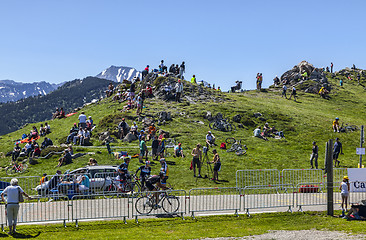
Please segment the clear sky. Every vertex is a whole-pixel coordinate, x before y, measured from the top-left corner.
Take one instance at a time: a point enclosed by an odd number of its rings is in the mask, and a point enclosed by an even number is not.
[[[204,80],[215,84],[226,91],[237,80],[243,80],[243,89],[254,89],[256,72],[263,72],[264,88],[273,83],[275,75],[279,76],[304,59],[318,67],[328,66],[332,60],[335,70],[355,65],[360,68],[365,68],[366,1],[360,0],[283,1],[264,0],[260,1],[250,0],[186,0],[182,1],[162,0],[157,1],[77,0],[52,1],[48,0],[5,0],[0,2],[1,35],[0,40],[0,79],[9,79],[21,82],[45,81],[56,83],[96,75],[111,65],[120,66],[129,66],[141,70],[147,65],[157,68],[163,58],[167,64],[186,62],[186,78],[196,75],[198,80]]]

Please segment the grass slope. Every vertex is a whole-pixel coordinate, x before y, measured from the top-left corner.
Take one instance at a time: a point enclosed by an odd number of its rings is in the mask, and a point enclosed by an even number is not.
[[[356,125],[360,127],[364,123],[365,115],[366,101],[364,88],[356,83],[344,81],[344,87],[338,87],[338,80],[329,78],[334,87],[328,100],[323,99],[316,95],[300,92],[298,102],[281,98],[280,89],[271,88],[263,92],[251,91],[240,93],[217,93],[210,89],[210,94],[218,94],[226,101],[189,104],[186,100],[181,103],[170,102],[154,99],[149,99],[145,101],[146,108],[143,113],[153,115],[162,110],[171,112],[174,120],[160,127],[175,136],[177,141],[182,142],[184,151],[187,157],[182,159],[168,157],[170,176],[169,180],[176,189],[189,189],[194,187],[213,186],[235,186],[235,171],[241,169],[276,169],[309,168],[309,159],[311,151],[312,141],[317,141],[319,146],[319,167],[324,165],[325,142],[340,136],[344,153],[340,158],[342,167],[357,167],[359,157],[356,153],[356,147],[359,147],[360,131],[344,133],[334,133],[331,129],[332,122],[335,117],[339,117],[341,123]],[[229,133],[213,131],[219,143],[232,136],[240,139],[248,146],[247,155],[237,157],[234,153],[218,150],[222,160],[222,168],[219,179],[225,180],[217,183],[204,179],[193,178],[193,173],[189,169],[191,159],[190,154],[193,147],[198,143],[204,144],[209,122],[202,117],[210,110],[213,114],[220,112],[226,117],[232,118],[235,114],[241,114],[244,128],[238,128],[235,132]],[[87,115],[91,115],[98,126],[105,126],[116,127],[118,121],[113,117],[124,116],[137,120],[135,112],[121,113],[123,105],[113,102],[108,98],[99,103],[83,108]],[[57,144],[63,143],[73,123],[77,121],[78,114],[65,119],[49,121],[53,132],[48,136]],[[286,138],[279,140],[271,139],[267,141],[252,137],[256,125],[263,126],[265,122],[284,132]],[[40,175],[45,172],[51,174],[55,173],[58,156],[49,159],[37,160],[41,163],[30,167],[26,175]],[[23,129],[0,137],[0,151],[5,153],[11,150],[15,139],[19,138],[22,133],[29,133],[32,124]],[[76,151],[89,152],[96,152],[94,156],[100,164],[119,164],[120,162],[109,157],[105,148],[92,147],[87,149],[76,148]],[[111,145],[128,150],[130,154],[138,153],[138,142],[126,143],[119,141]],[[91,156],[87,155],[74,160],[73,164],[60,168],[64,170],[85,166]],[[10,158],[0,158],[0,166],[5,166],[9,164]],[[130,170],[134,171],[139,165],[135,158],[130,165]],[[153,163],[153,174],[158,173],[160,168],[159,163]],[[257,112],[263,113],[263,122],[252,115]],[[93,139],[94,146],[100,145],[99,140]],[[185,81],[186,91],[191,84]],[[201,171],[206,175],[206,165]],[[5,176],[5,171],[1,170],[0,176]],[[106,130],[97,127],[96,132]],[[204,126],[195,121],[204,121]],[[127,120],[130,125],[133,120]],[[212,159],[211,153],[208,159]],[[38,128],[40,123],[35,124]]]
[[[132,219],[126,225],[119,221],[96,222],[80,223],[77,229],[72,223],[66,228],[59,224],[17,226],[18,234],[13,237],[20,238],[53,239],[131,239],[137,238],[162,239],[193,239],[206,238],[229,237],[239,237],[262,234],[266,233],[270,230],[309,230],[314,229],[324,231],[343,231],[353,234],[364,234],[364,222],[360,221],[347,221],[343,219],[326,216],[322,213],[311,212],[307,213],[301,213],[269,213],[252,215],[251,219],[241,214],[239,217],[231,216],[221,216],[199,217],[196,219],[187,218],[185,221],[179,218],[169,219],[141,219],[137,225]],[[6,233],[1,233],[0,237],[6,237]]]

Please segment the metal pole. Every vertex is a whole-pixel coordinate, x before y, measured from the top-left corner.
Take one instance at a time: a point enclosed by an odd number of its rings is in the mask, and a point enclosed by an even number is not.
[[[360,139],[360,148],[362,148],[364,135],[364,127],[362,124],[361,128]],[[359,168],[362,168],[362,154],[358,155],[360,156],[359,163]]]
[[[327,151],[326,152],[326,161],[327,181],[327,215],[333,216],[334,211],[333,187],[333,161],[332,157],[333,153],[333,141],[334,140],[330,139],[327,144],[326,147]]]

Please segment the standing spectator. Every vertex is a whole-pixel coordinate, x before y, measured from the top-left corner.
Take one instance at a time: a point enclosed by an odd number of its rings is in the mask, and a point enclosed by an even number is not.
[[[139,161],[140,163],[144,163],[142,159],[143,159],[144,156],[146,156],[146,161],[148,160],[147,157],[147,152],[148,154],[147,147],[145,141],[145,136],[143,136],[142,135],[141,140],[139,144],[140,152],[139,157]]]
[[[142,93],[140,92],[137,97],[136,101],[137,107],[136,114],[139,115],[142,113],[143,107],[143,102]]]
[[[338,160],[339,154],[343,154],[343,151],[341,141],[340,143],[339,138],[336,138],[336,142],[334,143],[333,152],[334,167],[336,167],[340,165],[340,161]]]
[[[221,163],[220,158],[215,148],[214,150],[213,148],[212,153],[214,154],[213,161],[209,163],[213,164],[212,163],[214,164],[214,171],[213,178],[210,180],[217,181],[218,181],[218,171],[220,171],[221,167]]]
[[[7,186],[1,194],[2,201],[7,203],[6,206],[7,218],[8,222],[9,230],[8,234],[12,235],[12,234],[16,233],[17,217],[19,209],[19,200],[20,196],[19,195],[21,194],[25,196],[29,199],[31,199],[29,195],[25,193],[23,189],[19,186],[18,185],[18,181],[16,178],[12,178],[10,182],[10,186]],[[5,200],[4,195],[7,195],[7,200]]]
[[[81,113],[78,118],[79,120],[79,127],[82,127],[84,129],[86,126],[86,122],[87,118],[84,111],[82,112]]]
[[[156,133],[156,128],[154,124],[155,123],[151,123],[151,124],[148,129],[148,133],[147,138],[148,141],[154,137]]]
[[[183,84],[182,84],[180,79],[178,79],[178,81],[175,87],[176,91],[176,96],[175,101],[177,102],[181,102],[181,100],[180,100],[183,90]]]
[[[292,90],[290,96],[288,99],[290,100],[292,96],[294,97],[294,101],[296,101],[296,89],[294,85],[292,88]]]
[[[348,200],[350,189],[349,179],[348,176],[344,176],[339,188],[341,192],[342,204],[341,202],[342,213],[342,217],[346,216],[345,215],[345,211],[347,211],[348,204]],[[345,209],[344,207],[345,205]]]
[[[145,77],[149,74],[149,66],[148,64],[142,72],[142,81],[143,81]]]
[[[184,79],[184,76],[183,75],[185,71],[185,62],[183,61],[179,68],[179,77],[180,79]]]
[[[197,84],[195,75],[193,75],[193,77],[191,79],[191,83],[193,84]]]
[[[20,154],[21,150],[20,146],[19,148],[19,143],[17,142],[15,147],[14,148],[12,152],[12,161],[16,161]]]
[[[191,154],[193,157],[192,161],[192,165],[194,173],[194,177],[196,177],[196,166],[198,169],[198,177],[201,178],[201,169],[202,155],[202,151],[200,149],[201,145],[199,144],[197,144],[195,149],[194,147],[191,153]]]
[[[332,61],[330,67],[331,65],[331,73],[333,73],[333,64]]]
[[[159,66],[160,73],[164,73],[163,72],[167,73],[167,68],[164,64],[164,60],[161,60],[161,62]]]
[[[337,116],[333,122],[332,127],[332,128],[334,132],[338,132],[339,133],[340,132],[340,128],[339,119]]]
[[[159,142],[158,138],[155,134],[153,141],[152,142],[152,158],[153,160],[157,160],[158,157],[157,152],[158,154]]]
[[[284,84],[282,88],[283,89],[282,93],[282,97],[285,97],[286,100],[287,98],[286,94],[287,90],[287,86]]]
[[[313,162],[314,159],[316,169],[318,169],[318,146],[317,146],[315,141],[313,141],[312,152],[310,159],[311,169],[315,168],[314,167]]]

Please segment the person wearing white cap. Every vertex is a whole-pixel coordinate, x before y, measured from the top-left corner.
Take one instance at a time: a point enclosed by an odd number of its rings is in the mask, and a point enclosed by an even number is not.
[[[216,146],[215,141],[215,137],[210,130],[209,132],[208,130],[208,134],[206,136],[206,140],[207,146]]]

